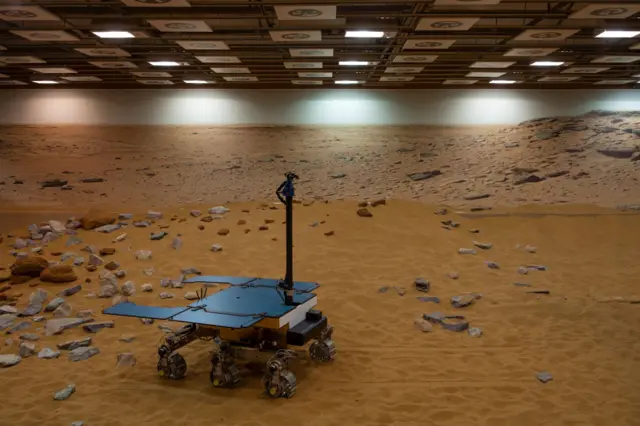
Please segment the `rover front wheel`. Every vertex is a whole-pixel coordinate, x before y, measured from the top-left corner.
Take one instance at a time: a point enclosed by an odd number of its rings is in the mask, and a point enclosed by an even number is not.
[[[169,379],[174,380],[178,380],[184,378],[186,374],[187,368],[187,364],[183,357],[179,353],[174,353],[167,356],[160,357],[157,365],[157,369],[160,376]]]

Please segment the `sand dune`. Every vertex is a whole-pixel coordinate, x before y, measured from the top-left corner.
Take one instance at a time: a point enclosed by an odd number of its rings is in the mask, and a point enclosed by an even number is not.
[[[74,310],[93,309],[97,320],[115,319],[115,328],[101,330],[92,337],[101,353],[83,362],[68,362],[65,351],[55,361],[30,357],[13,367],[0,369],[0,380],[5,387],[0,423],[15,425],[64,425],[81,419],[88,425],[129,425],[224,424],[265,426],[292,422],[311,425],[387,425],[391,424],[478,425],[637,425],[640,408],[637,382],[640,378],[639,304],[597,302],[610,297],[637,298],[638,254],[639,216],[613,210],[577,207],[499,209],[475,214],[436,216],[436,207],[394,199],[385,206],[371,208],[373,218],[357,217],[355,202],[317,202],[308,207],[295,206],[296,279],[320,281],[320,306],[335,328],[338,357],[332,365],[298,365],[298,394],[291,400],[271,400],[261,395],[260,374],[245,373],[243,385],[235,390],[215,390],[208,381],[210,343],[196,342],[181,350],[190,366],[187,378],[179,382],[164,381],[155,375],[156,347],[163,335],[156,325],[142,325],[139,320],[99,314],[111,300],[85,297],[98,289],[97,273],[75,267],[80,282],[92,278],[81,292],[67,298]],[[261,209],[257,203],[233,203],[225,219],[208,223],[203,231],[196,229],[201,222],[188,216],[188,208],[163,210],[167,219],[176,213],[184,222],[160,220],[150,229],[126,227],[127,240],[111,244],[114,235],[80,230],[83,243],[116,248],[114,256],[138,289],[131,301],[172,307],[184,303],[183,293],[200,287],[168,290],[176,294],[176,300],[158,300],[161,277],[176,278],[181,267],[198,266],[203,273],[282,277],[284,265],[284,210]],[[479,338],[435,328],[432,333],[422,333],[413,326],[414,318],[431,311],[461,312],[485,334]],[[38,349],[87,335],[82,329],[66,330],[62,335],[45,337],[38,322],[25,331],[43,336],[36,343]],[[419,301],[412,281],[420,275],[433,283],[429,295],[441,297],[440,305]],[[471,307],[456,310],[448,304],[451,296],[479,292],[483,296]],[[474,239],[494,246],[475,255],[458,255],[457,248],[471,246]],[[132,351],[138,359],[135,368],[116,367],[116,354]],[[22,292],[16,307],[23,308],[34,288],[20,283],[4,293]],[[53,394],[71,382],[78,388],[67,401],[53,401]],[[64,237],[46,247],[44,257],[55,261],[54,251],[67,251]],[[7,253],[13,240],[5,236],[0,265],[7,268],[15,260]],[[169,236],[160,241],[149,241],[149,231],[158,231],[161,224],[169,224]],[[518,266],[539,263],[549,270],[517,275]],[[531,289],[548,289],[551,295],[525,294],[530,289],[512,285],[518,280],[532,285]],[[154,258],[147,262],[135,260],[134,251],[151,248]],[[169,248],[172,236],[182,233],[185,246],[178,251]],[[70,284],[38,284],[51,296]],[[444,230],[439,222],[448,218],[462,223],[459,229]],[[543,385],[534,376],[543,370],[552,373],[553,381]],[[381,286],[407,288],[404,297],[393,291],[378,293]],[[257,231],[266,218],[276,219],[268,231]],[[146,282],[153,283],[154,293],[142,293],[139,286]],[[2,354],[17,353],[16,343],[0,348]],[[517,244],[537,246],[536,254],[516,248]],[[223,251],[215,254],[208,249],[214,243],[221,243]],[[484,260],[498,262],[500,270],[488,269]],[[121,335],[136,336],[131,344],[118,341]],[[152,264],[156,271],[150,278],[141,272]],[[222,226],[232,230],[227,236],[216,235]],[[448,272],[458,272],[459,280],[447,278]],[[309,223],[325,220],[325,224],[310,228]],[[248,221],[246,226],[235,225],[240,218]],[[543,209],[556,215],[539,215]],[[479,235],[467,232],[478,227]]]

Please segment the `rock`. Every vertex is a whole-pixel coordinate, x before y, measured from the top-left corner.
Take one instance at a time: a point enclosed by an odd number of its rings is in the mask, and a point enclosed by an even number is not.
[[[373,217],[372,213],[367,209],[366,208],[362,208],[358,210],[357,211],[357,215],[361,217]]]
[[[384,199],[380,199],[378,200],[372,201],[371,204],[372,207],[378,207],[376,206],[386,205],[386,200]]]
[[[45,335],[49,336],[62,333],[64,330],[68,329],[84,324],[95,321],[91,318],[60,318],[58,319],[52,319],[47,321],[45,325]]]
[[[113,261],[110,262],[104,265],[104,268],[110,271],[114,271],[120,267],[120,266],[119,262]]]
[[[38,354],[38,358],[43,359],[55,359],[59,357],[60,356],[60,352],[59,351],[55,351],[49,348],[43,348]]]
[[[146,219],[151,219],[155,220],[160,219],[164,216],[163,215],[161,212],[152,211],[148,211],[146,217],[148,218]]]
[[[452,221],[453,220],[444,220],[446,221],[441,221],[442,224],[446,226],[449,226],[453,228],[458,228],[460,225],[460,223]]]
[[[228,208],[222,206],[219,206],[215,207],[208,209],[208,213],[210,214],[221,215],[226,213],[230,211]]]
[[[208,223],[213,221],[214,220],[212,216],[206,216],[202,218],[201,221],[202,222]]]
[[[103,264],[104,263],[103,259],[98,256],[94,254],[90,254],[89,258],[89,262],[88,262],[90,266],[99,266]]]
[[[153,287],[152,284],[146,283],[144,284],[142,284],[141,288],[143,292],[151,292],[153,291]]]
[[[567,170],[562,170],[564,171],[559,171],[548,173],[544,176],[547,178],[554,178],[564,176],[569,174],[569,171]]]
[[[168,233],[163,231],[162,232],[152,233],[151,232],[150,239],[155,241],[163,239]]]
[[[193,217],[197,217],[201,216],[201,211],[199,210],[192,210],[191,209],[190,214]]]
[[[32,333],[24,333],[19,336],[19,339],[25,341],[38,341],[40,338],[40,336],[36,334]]]
[[[535,133],[535,137],[540,140],[547,140],[552,139],[558,136],[559,134],[558,132],[551,130],[542,130]]]
[[[490,196],[489,194],[481,193],[477,194],[470,194],[463,197],[464,200],[471,201],[481,199],[489,198]]]
[[[184,294],[184,298],[187,300],[194,300],[198,299],[198,295],[196,292],[190,291],[192,292],[187,292]]]
[[[78,285],[64,289],[64,290],[58,293],[58,296],[65,297],[67,297],[77,293],[82,289],[82,285],[78,283]]]
[[[176,249],[176,250],[181,248],[183,245],[182,239],[180,237],[176,237],[172,240],[171,247],[171,248]]]
[[[135,336],[125,335],[121,335],[118,340],[122,342],[129,343],[135,340]]]
[[[443,313],[438,312],[434,312],[435,313],[428,314],[424,314],[422,318],[432,323],[440,324],[446,317]]]
[[[127,281],[123,285],[122,284],[121,291],[124,296],[132,296],[135,292],[135,285],[133,281]]]
[[[531,287],[531,284],[515,282],[512,284],[517,287]]]
[[[40,280],[44,282],[61,283],[71,282],[77,280],[77,276],[73,270],[72,266],[68,265],[58,265],[47,268],[43,271],[40,276]]]
[[[407,176],[413,181],[418,181],[425,180],[438,176],[442,174],[440,170],[432,170],[434,171],[429,171],[416,173],[408,174]]]
[[[423,292],[429,292],[430,288],[430,282],[421,277],[415,279],[414,283],[417,290]]]
[[[211,251],[216,252],[222,251],[223,249],[221,245],[219,244],[213,244],[211,247]]]
[[[84,264],[85,260],[85,258],[83,257],[76,257],[73,262],[73,265],[76,266],[82,266]]]
[[[116,270],[115,272],[114,270],[114,275],[118,278],[124,278],[126,275],[126,271],[124,270]]]
[[[106,181],[102,178],[85,178],[80,180],[83,183],[100,183]]]
[[[135,366],[136,362],[136,358],[134,357],[133,353],[121,353],[117,355],[117,367],[131,367]]]
[[[50,265],[46,259],[39,257],[26,257],[28,258],[18,259],[10,268],[12,276],[26,276],[35,278],[40,276],[40,274]]]
[[[79,311],[78,312],[76,316],[79,318],[88,318],[92,316],[93,315],[93,311],[90,309],[87,309]]]
[[[225,228],[221,228],[223,229],[218,230],[217,234],[223,236],[225,236],[229,234],[230,230]]]
[[[101,250],[100,248],[99,255],[102,256],[113,255],[116,251],[116,249],[114,248],[102,248]]]
[[[121,224],[109,224],[93,229],[97,232],[106,233],[111,233],[121,228]]]
[[[447,273],[447,275],[450,279],[457,280],[459,278],[459,274],[456,272],[451,272]]]
[[[265,231],[269,229],[269,227],[265,225],[263,225],[259,227],[260,232],[261,231]]]
[[[0,314],[15,314],[17,313],[17,309],[15,307],[8,305],[2,305],[4,306],[0,306]]]
[[[44,312],[49,312],[53,311],[65,301],[62,297],[59,297],[52,299],[47,305],[44,310],[46,311]]]
[[[198,224],[198,228],[199,230],[203,230],[205,229],[204,225],[200,224],[199,226]]]
[[[331,236],[335,235],[335,233],[332,229],[331,231],[325,232],[324,235],[327,236]]]
[[[526,268],[530,270],[545,271],[547,270],[547,267],[542,265],[527,265]]]
[[[68,184],[68,180],[56,179],[52,179],[54,180],[47,180],[40,182],[40,184],[41,188],[56,187],[62,187]]]
[[[4,332],[7,334],[11,334],[28,328],[32,325],[27,321],[23,321],[19,323],[14,325],[6,324],[8,327],[6,331]]]
[[[167,292],[161,292],[159,295],[160,299],[167,299],[176,297],[171,293]]]
[[[456,308],[460,308],[467,307],[475,303],[476,299],[473,295],[463,295],[461,296],[454,296],[451,298],[451,302],[452,306]]]
[[[482,330],[479,328],[470,328],[468,329],[468,333],[471,337],[475,337],[477,338],[482,336]]]
[[[76,387],[74,384],[70,384],[61,390],[55,393],[54,396],[54,400],[60,400],[60,401],[68,399],[74,392],[75,394]]]
[[[423,297],[417,297],[417,300],[419,300],[423,302],[432,302],[438,304],[440,303],[440,298],[433,296],[427,296]]]
[[[404,296],[406,293],[406,289],[402,287],[393,286],[394,289],[399,296]]]
[[[490,261],[485,261],[485,264],[491,269],[500,269],[499,266],[496,262]]]
[[[71,315],[72,313],[72,309],[70,305],[65,302],[61,304],[53,311],[53,316],[56,317],[67,317]]]
[[[86,332],[96,333],[102,329],[107,328],[113,328],[114,326],[114,321],[104,321],[102,322],[94,322],[84,325],[83,328]]]
[[[43,316],[36,316],[38,317],[33,317],[32,320],[34,322],[40,322],[45,320],[46,318]]]
[[[597,152],[608,157],[619,159],[629,159],[637,152],[637,148],[619,148],[615,149],[598,149]]]
[[[4,314],[0,315],[0,330],[3,330],[8,328],[12,326],[14,319],[15,321],[18,317],[19,316],[12,314]],[[29,326],[29,322],[26,322],[27,326]]]
[[[141,322],[146,325],[149,325],[154,323],[154,320],[150,318],[140,318]]]
[[[488,243],[483,243],[475,241],[473,241],[474,246],[484,250],[487,250],[492,248],[492,244]]]
[[[86,347],[79,347],[70,351],[69,354],[69,361],[75,362],[89,359],[91,357],[96,355],[100,353],[100,351],[97,347],[90,346]]]
[[[143,269],[143,274],[147,276],[151,276],[155,272],[155,268],[153,267],[149,268],[147,268]]]
[[[143,221],[134,221],[133,224],[134,227],[147,227],[151,226],[151,222],[150,222],[146,220],[141,220]]]
[[[476,254],[476,252],[474,249],[464,248],[459,248],[458,251],[459,254]]]
[[[131,220],[133,216],[133,214],[127,213],[120,213],[118,216],[118,220]]]
[[[110,298],[118,294],[118,289],[117,285],[106,283],[105,285],[101,285],[98,295],[99,298]]]
[[[519,185],[527,183],[535,183],[540,182],[545,180],[545,178],[544,177],[540,177],[536,175],[530,175],[517,179],[514,183],[515,185]]]
[[[201,275],[201,271],[198,268],[194,267],[187,267],[185,268],[181,268],[181,274],[186,275],[190,275],[194,274],[197,275]]]
[[[147,260],[151,259],[152,255],[152,251],[148,250],[139,250],[137,251],[136,252],[136,259],[141,260]]]
[[[0,368],[5,368],[17,365],[21,360],[22,359],[20,356],[11,354],[3,354],[1,355],[0,356]]]
[[[544,371],[546,372],[540,372],[536,373],[536,376],[539,381],[543,383],[546,383],[552,380],[554,380],[553,379],[552,375],[548,372]]]
[[[432,331],[432,324],[423,318],[419,318],[414,320],[414,326],[419,330],[422,332],[428,332]]]
[[[62,343],[56,345],[58,349],[63,350],[73,350],[77,348],[90,346],[92,342],[92,337],[89,336],[82,339],[77,340],[73,340]]]
[[[332,174],[329,176],[333,179],[339,179],[343,178],[347,176],[345,173],[335,173],[337,174]]]
[[[26,358],[36,354],[36,346],[34,343],[26,342],[22,342],[19,346],[19,354],[21,358]]]

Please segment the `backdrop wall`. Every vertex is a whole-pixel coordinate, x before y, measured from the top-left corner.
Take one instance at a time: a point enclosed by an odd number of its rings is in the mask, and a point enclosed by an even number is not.
[[[0,124],[58,124],[105,125],[128,124],[213,125],[240,124],[309,125],[474,125],[511,124],[543,116],[573,115],[595,110],[640,110],[640,90],[414,90],[218,90],[214,89],[138,90],[106,90],[51,89],[47,90],[0,90]]]

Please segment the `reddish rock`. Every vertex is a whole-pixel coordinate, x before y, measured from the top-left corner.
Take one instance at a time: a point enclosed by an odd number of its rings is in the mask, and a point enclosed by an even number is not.
[[[22,259],[18,259],[11,267],[11,274],[15,276],[19,276],[38,277],[44,269],[48,268],[48,262],[46,259],[38,257],[29,257]]]
[[[100,250],[99,253],[101,256],[112,255],[116,252],[115,248],[104,248]]]
[[[228,235],[230,231],[228,230],[230,229],[222,228],[224,229],[220,229],[217,233],[219,235],[223,236]]]
[[[13,284],[22,284],[27,282],[34,278],[30,276],[20,276],[12,275],[10,279],[10,283]]]
[[[369,210],[365,208],[362,208],[357,211],[357,215],[361,217],[370,217],[374,216],[372,214]]]
[[[238,225],[245,225],[247,223],[246,220],[242,220],[242,219],[238,221],[237,224]]]
[[[61,283],[71,282],[77,280],[77,276],[70,265],[57,265],[46,269],[42,272],[40,276],[40,280],[44,282]]]
[[[198,224],[198,228],[199,230],[203,230],[205,229],[204,225],[200,224],[199,226]]]
[[[97,211],[91,210],[86,216],[81,219],[81,225],[83,229],[87,230],[91,230],[102,226],[111,224],[115,222],[115,215]]]

